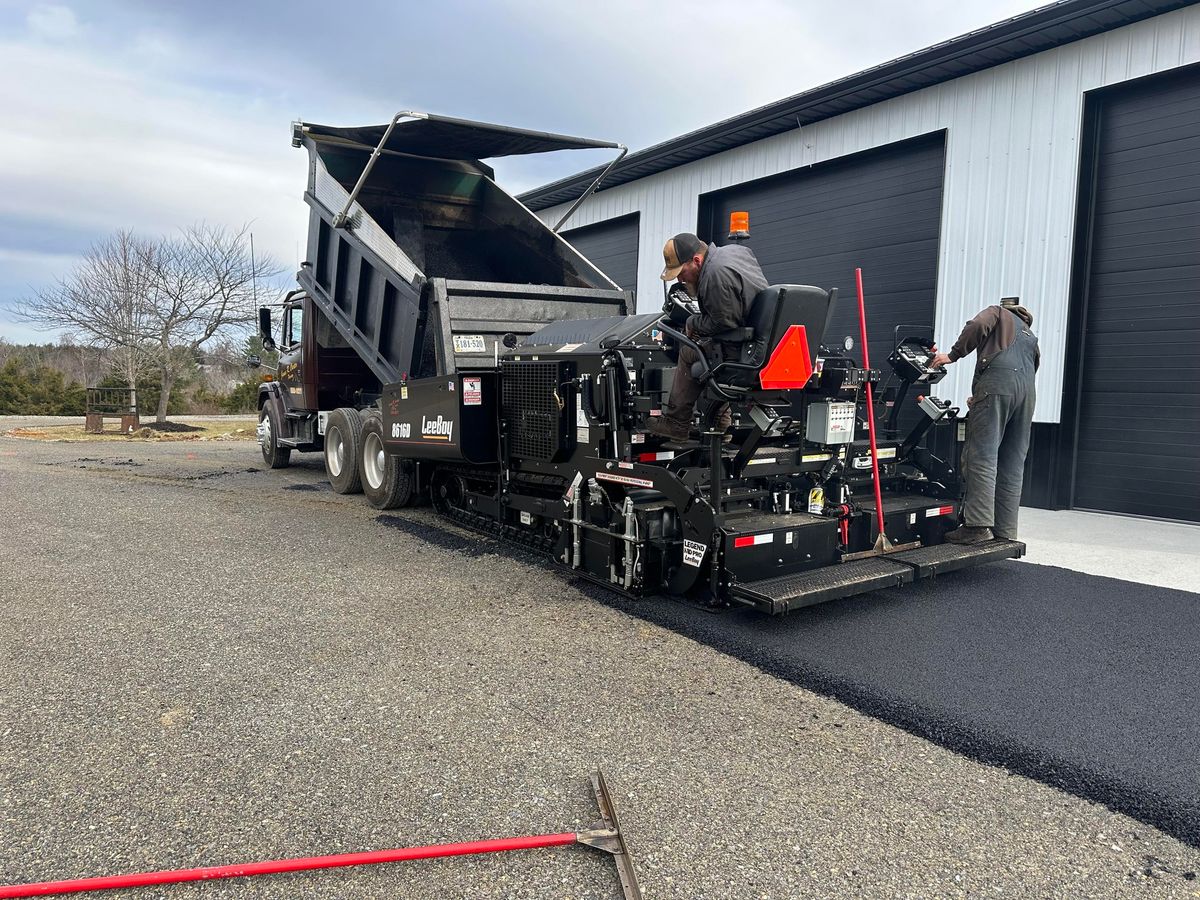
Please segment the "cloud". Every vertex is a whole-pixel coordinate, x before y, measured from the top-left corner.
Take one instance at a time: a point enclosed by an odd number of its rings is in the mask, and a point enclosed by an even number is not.
[[[205,85],[203,69],[187,56],[175,53],[171,36],[137,31],[126,36],[105,36],[84,46],[0,37],[0,55],[8,72],[20,72],[22,78],[0,77],[0,106],[6,110],[6,139],[0,146],[0,171],[21,175],[6,180],[0,195],[0,258],[6,263],[0,282],[0,307],[27,292],[30,286],[66,272],[89,243],[122,227],[162,235],[199,220],[234,225],[252,221],[257,246],[290,267],[296,262],[308,215],[301,199],[305,175],[304,154],[289,147],[287,114],[279,108],[289,100]],[[30,30],[63,36],[82,27],[66,7],[38,7],[29,14]],[[57,253],[43,252],[58,237]]]
[[[529,0],[504,2],[362,0],[352,16],[337,15],[324,0],[248,4],[240,0],[211,0],[203,5],[145,0],[73,0],[72,4],[20,3],[0,6],[0,103],[7,130],[0,149],[0,307],[66,268],[91,243],[122,227],[158,235],[199,220],[235,226],[252,220],[257,247],[289,266],[299,260],[306,239],[305,152],[291,148],[287,129],[294,118],[337,124],[369,124],[403,107],[624,142],[635,151],[1023,10],[1026,0],[999,0],[948,7],[938,0],[861,0],[849,16],[845,5],[746,0],[736,5],[667,0],[652,4],[621,0],[602,5]],[[496,162],[500,182],[516,193],[611,159],[606,151],[582,151]]]
[[[64,41],[75,37],[79,32],[79,24],[73,11],[68,7],[59,5],[39,4],[29,11],[26,18],[26,23],[30,33],[33,37],[51,41]]]

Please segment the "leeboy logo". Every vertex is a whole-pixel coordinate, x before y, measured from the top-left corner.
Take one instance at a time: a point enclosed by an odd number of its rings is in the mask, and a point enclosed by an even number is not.
[[[441,414],[435,419],[428,419],[422,415],[422,420],[421,435],[435,439],[450,441],[452,438],[452,433],[454,425],[453,421],[447,420]]]

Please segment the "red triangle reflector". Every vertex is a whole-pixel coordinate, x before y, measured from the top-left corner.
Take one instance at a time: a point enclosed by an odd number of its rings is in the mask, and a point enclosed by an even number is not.
[[[807,340],[805,325],[790,325],[782,338],[773,350],[767,363],[760,372],[760,384],[763,389],[802,389],[809,381],[813,373],[813,364]]]

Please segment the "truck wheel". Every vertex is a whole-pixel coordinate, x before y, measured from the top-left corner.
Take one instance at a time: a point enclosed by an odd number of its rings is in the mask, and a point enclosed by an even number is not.
[[[271,468],[276,469],[286,467],[290,464],[291,448],[280,446],[279,441],[281,426],[276,413],[271,403],[267,401],[261,409],[259,415],[258,436],[261,450],[264,460]]]
[[[363,492],[370,505],[377,509],[391,509],[410,505],[415,497],[414,480],[405,462],[396,456],[385,452],[383,441],[383,426],[380,414],[373,410],[363,417],[360,445],[362,453],[361,474]]]
[[[340,494],[360,493],[362,489],[359,463],[361,456],[360,448],[361,414],[354,408],[345,407],[334,410],[328,417],[324,442],[324,452],[326,471],[334,491]]]

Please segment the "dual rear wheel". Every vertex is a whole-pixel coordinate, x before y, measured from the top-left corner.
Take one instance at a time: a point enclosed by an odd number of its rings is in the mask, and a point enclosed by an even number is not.
[[[362,492],[371,506],[377,509],[390,509],[410,505],[416,498],[416,487],[410,463],[384,450],[382,417],[377,409],[370,409],[364,412],[347,407],[334,410],[327,420],[325,436],[325,460],[327,473],[335,493],[346,494]]]

